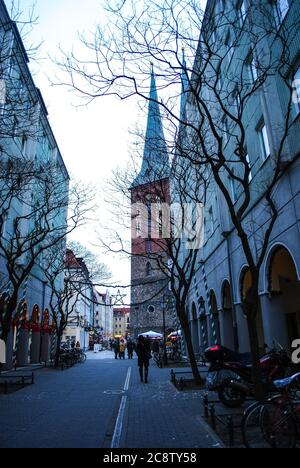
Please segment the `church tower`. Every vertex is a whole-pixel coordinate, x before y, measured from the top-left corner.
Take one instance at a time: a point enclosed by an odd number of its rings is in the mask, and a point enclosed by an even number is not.
[[[159,269],[158,258],[162,258],[164,262],[168,261],[164,242],[162,212],[160,208],[163,204],[170,204],[170,169],[168,152],[163,130],[154,72],[152,66],[147,126],[144,145],[143,159],[140,171],[130,187],[131,193],[132,238],[131,247],[131,329],[134,336],[150,330],[161,333],[165,330],[166,335],[174,330],[174,320],[170,305],[167,304],[167,298],[170,294],[167,276]]]

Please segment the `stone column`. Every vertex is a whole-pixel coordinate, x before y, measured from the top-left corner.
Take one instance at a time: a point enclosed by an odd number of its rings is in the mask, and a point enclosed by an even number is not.
[[[11,369],[13,365],[13,349],[14,337],[14,333],[15,327],[13,326],[12,325],[7,339],[6,346],[6,363],[4,367],[6,369]]]
[[[37,326],[32,328],[32,338],[30,354],[30,359],[32,364],[38,364],[40,361],[41,338],[41,334],[40,327]]]
[[[22,327],[21,332],[20,330],[20,335],[17,352],[16,362],[18,367],[20,367],[28,365],[28,357],[29,337],[29,332],[28,327]]]
[[[243,310],[241,304],[239,303],[240,304],[236,304],[237,324],[238,333],[239,341],[239,352],[241,353],[250,352],[250,346],[248,328],[247,324],[247,320],[244,316]]]
[[[50,357],[50,334],[48,330],[44,330],[41,334],[41,349],[40,362],[48,362]]]
[[[224,309],[219,312],[220,321],[220,327],[221,339],[222,345],[230,349],[234,350],[235,345],[234,344],[234,337],[233,324],[232,309]]]

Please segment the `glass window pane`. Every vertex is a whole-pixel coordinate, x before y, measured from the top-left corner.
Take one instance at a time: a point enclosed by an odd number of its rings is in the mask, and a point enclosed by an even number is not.
[[[251,164],[249,154],[246,155],[246,160],[250,169],[250,171],[248,180],[250,183],[253,177],[252,175]]]
[[[293,93],[293,102],[295,106],[296,112],[298,115],[300,112],[300,68],[298,68],[298,69],[294,76],[293,83],[294,92]]]
[[[266,126],[265,124],[262,129],[263,138],[265,150],[266,156],[267,158],[270,154],[270,148],[268,136]]]
[[[281,20],[283,20],[287,13],[289,9],[289,4],[288,0],[279,0],[279,5],[281,17]]]

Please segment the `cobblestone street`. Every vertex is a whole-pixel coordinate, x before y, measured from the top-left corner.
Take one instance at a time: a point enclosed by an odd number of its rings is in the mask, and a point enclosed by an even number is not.
[[[199,392],[178,392],[170,382],[170,369],[158,369],[153,363],[150,368],[150,379],[148,384],[140,384],[136,358],[132,360],[114,360],[112,352],[104,351],[98,354],[89,353],[87,362],[63,371],[45,368],[35,371],[35,384],[10,395],[0,395],[0,422],[1,428],[0,447],[54,448],[58,447],[101,448],[187,448],[220,447],[221,443],[213,434],[201,417],[202,410]]]

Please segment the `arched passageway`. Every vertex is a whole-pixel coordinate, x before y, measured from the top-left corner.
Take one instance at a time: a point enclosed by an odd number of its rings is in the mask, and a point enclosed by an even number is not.
[[[256,323],[258,336],[259,348],[262,355],[265,351],[265,341],[264,326],[262,316],[261,306],[259,304],[259,310],[258,308],[256,319]],[[245,301],[247,293],[251,287],[252,285],[252,279],[250,269],[246,267],[242,272],[241,276],[240,281],[241,296],[242,302]]]
[[[269,257],[267,272],[267,279],[269,295],[269,304],[270,304],[268,317],[270,332],[284,345],[290,347],[294,339],[300,338],[300,283],[298,278],[296,266],[291,254],[286,248],[281,245],[273,249]]]
[[[223,345],[231,349],[234,349],[238,346],[235,344],[234,331],[234,320],[233,307],[231,293],[230,285],[227,280],[223,282],[222,291],[222,312],[220,324],[221,328],[220,333],[221,331],[221,340]]]

